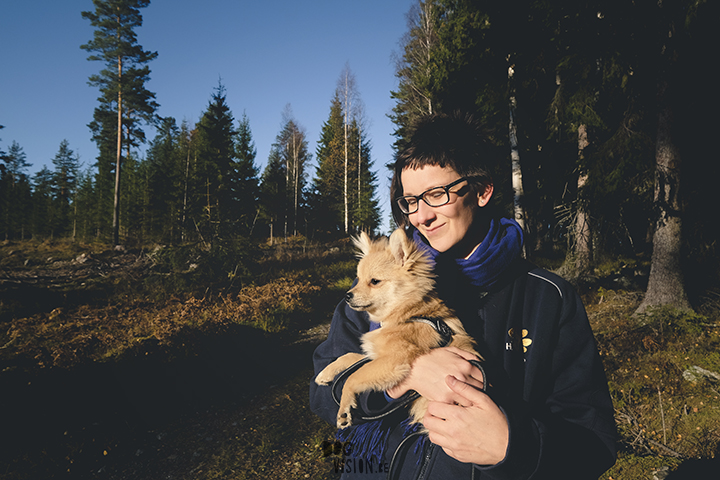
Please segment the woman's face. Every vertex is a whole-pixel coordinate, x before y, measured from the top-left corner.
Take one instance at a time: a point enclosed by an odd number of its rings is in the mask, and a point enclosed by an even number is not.
[[[483,194],[477,193],[464,182],[450,188],[450,202],[438,207],[430,207],[423,201],[418,201],[418,211],[408,215],[408,219],[428,241],[433,248],[444,253],[455,246],[458,250],[455,256],[465,258],[471,254],[484,238],[484,227],[477,219],[480,207],[486,205],[492,194],[493,186],[489,185]],[[461,177],[453,168],[428,165],[417,169],[404,169],[400,177],[404,195],[419,195],[433,187],[448,185]]]

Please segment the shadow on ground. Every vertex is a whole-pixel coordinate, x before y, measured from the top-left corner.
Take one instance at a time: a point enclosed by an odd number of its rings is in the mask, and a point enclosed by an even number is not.
[[[684,462],[674,471],[666,477],[666,480],[714,480],[720,478],[720,459],[700,459],[688,460]]]
[[[312,352],[316,342],[293,343],[281,335],[271,335],[250,327],[234,326],[226,332],[179,340],[182,350],[167,351],[156,345],[114,363],[96,363],[78,366],[70,370],[50,369],[31,374],[18,368],[0,374],[0,431],[9,444],[0,452],[0,478],[84,478],[78,472],[95,472],[107,450],[186,414],[203,409],[248,402],[253,395],[310,367]]]

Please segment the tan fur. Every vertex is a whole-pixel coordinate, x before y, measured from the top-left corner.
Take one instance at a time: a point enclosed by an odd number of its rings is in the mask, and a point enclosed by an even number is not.
[[[458,318],[437,296],[434,290],[434,280],[431,261],[405,233],[402,229],[398,229],[389,237],[372,241],[364,231],[354,242],[359,251],[360,261],[357,268],[358,284],[348,292],[346,300],[351,308],[360,311],[367,311],[371,320],[381,323],[381,328],[364,334],[361,339],[364,355],[357,353],[345,354],[329,365],[316,377],[316,383],[323,385],[330,384],[338,374],[366,356],[372,360],[361,367],[348,378],[344,386],[337,418],[337,428],[345,428],[352,424],[350,409],[356,407],[356,395],[368,390],[385,391],[398,384],[406,378],[415,359],[438,346],[441,338],[432,326],[419,322],[409,322],[414,317],[442,318],[454,333],[451,345],[479,356],[474,349],[474,341],[466,332]],[[427,410],[427,400],[421,397],[414,402],[410,412],[415,422],[421,422]]]

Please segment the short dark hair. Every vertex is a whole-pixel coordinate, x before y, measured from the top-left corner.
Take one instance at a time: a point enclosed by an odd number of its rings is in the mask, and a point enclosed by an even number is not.
[[[452,167],[461,177],[466,177],[475,191],[483,191],[493,183],[490,166],[494,160],[496,152],[489,140],[489,135],[471,115],[460,112],[449,114],[440,113],[424,116],[412,125],[410,137],[404,147],[396,154],[393,175],[391,182],[391,207],[393,218],[398,226],[406,226],[408,222],[407,215],[402,212],[397,204],[396,199],[404,194],[400,175],[405,168],[416,169],[426,166]]]

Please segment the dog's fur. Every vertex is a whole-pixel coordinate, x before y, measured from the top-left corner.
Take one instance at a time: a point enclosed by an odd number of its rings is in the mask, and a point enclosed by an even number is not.
[[[348,378],[344,386],[337,418],[337,428],[345,428],[352,424],[350,409],[356,407],[356,395],[368,390],[384,391],[397,385],[406,378],[415,359],[439,345],[441,336],[433,327],[425,323],[410,321],[414,318],[442,318],[454,333],[451,345],[479,356],[474,349],[474,341],[466,332],[458,318],[438,297],[434,290],[434,278],[431,261],[405,233],[402,229],[397,229],[388,239],[384,237],[373,241],[364,232],[353,241],[359,250],[360,261],[357,268],[358,283],[346,293],[346,301],[352,309],[368,312],[370,319],[381,324],[381,328],[364,334],[361,339],[364,354],[348,353],[337,359],[317,375],[315,382],[321,385],[330,384],[337,375],[367,356],[372,360],[363,365]],[[427,399],[420,397],[413,404],[410,411],[414,422],[421,422],[427,410]]]

